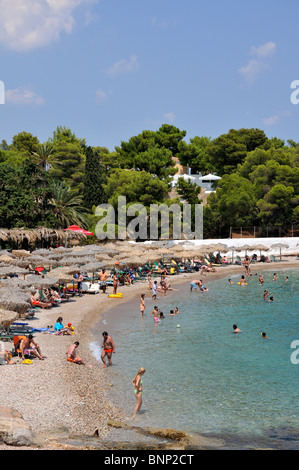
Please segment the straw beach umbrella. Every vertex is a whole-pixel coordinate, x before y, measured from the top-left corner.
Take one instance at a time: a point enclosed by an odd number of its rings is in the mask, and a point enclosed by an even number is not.
[[[14,311],[21,315],[25,313],[30,307],[30,294],[20,290],[7,288],[3,289],[3,287],[0,292],[0,308],[8,309],[9,310]]]
[[[17,275],[22,274],[24,275],[24,277],[29,274],[30,274],[29,271],[24,268],[16,266],[9,266],[5,267],[1,267],[0,270],[0,274],[2,275],[19,274]]]
[[[242,246],[239,246],[239,251],[245,251],[245,256],[247,256],[247,251],[253,251],[253,249],[251,245],[246,244]]]
[[[273,244],[272,243],[271,248],[279,248],[280,252],[280,261],[281,259],[281,250],[282,248],[286,248],[286,249],[290,247],[286,244],[278,242],[278,243]]]
[[[267,246],[263,244],[256,244],[258,245],[253,245],[252,247],[253,251],[255,250],[259,250],[260,252],[260,259],[262,255],[261,254],[262,251],[268,251],[270,248]]]
[[[12,264],[15,259],[14,257],[8,255],[8,254],[4,254],[0,256],[0,262],[10,264]]]
[[[25,250],[12,250],[12,255],[16,256],[18,258],[22,258],[31,257],[31,253],[29,251]]]
[[[27,282],[34,287],[39,288],[43,288],[50,287],[58,283],[58,279],[56,277],[44,276],[33,275],[29,275],[26,279]]]
[[[19,318],[19,316],[18,312],[1,308],[0,309],[0,326],[2,326],[4,328],[9,328],[9,327],[13,322]]]

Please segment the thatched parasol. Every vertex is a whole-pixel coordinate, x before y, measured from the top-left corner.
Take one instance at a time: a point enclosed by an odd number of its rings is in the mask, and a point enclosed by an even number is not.
[[[227,246],[223,244],[219,243],[215,244],[203,245],[200,247],[207,253],[221,252],[225,253],[229,251]]]
[[[63,267],[65,273],[73,275],[74,274],[80,273],[82,270],[81,266],[77,265],[69,265],[71,266],[67,266]],[[52,273],[54,271],[53,269]],[[59,269],[58,267],[57,269]]]
[[[0,282],[0,287],[9,287],[13,289],[27,289],[28,291],[28,286],[30,286],[30,285],[27,280],[23,280],[18,277],[11,277],[13,278],[1,279]]]
[[[26,279],[27,282],[34,287],[39,288],[41,288],[50,287],[58,283],[58,279],[55,277],[51,277],[47,275],[45,276],[33,275],[29,275]]]
[[[20,290],[7,288],[3,289],[3,287],[0,292],[0,307],[16,312],[20,314],[24,314],[30,307],[30,294]]]
[[[272,243],[271,248],[279,248],[280,252],[280,261],[281,259],[281,250],[282,248],[286,248],[286,249],[290,247],[286,244],[279,242],[274,244],[273,245]]]
[[[22,258],[31,257],[31,253],[29,251],[25,250],[12,250],[12,255],[16,256],[18,258]]]
[[[270,248],[268,246],[261,244],[256,244],[258,245],[253,245],[252,247],[253,251],[255,250],[259,250],[260,252],[260,259],[261,257],[261,252],[264,251],[268,251]]]
[[[13,264],[12,263],[15,258],[10,256],[6,254],[0,256],[0,262],[9,264]]]
[[[95,255],[95,259],[99,261],[111,260],[111,257],[108,255],[104,253],[96,253]]]
[[[7,309],[0,308],[0,326],[5,327],[3,328],[8,328],[13,322],[19,318],[19,316],[18,312],[10,310],[5,310]]]
[[[17,266],[9,266],[5,267],[1,267],[0,270],[0,275],[21,274],[25,275],[24,276],[24,277],[29,274],[29,271],[24,268]]]

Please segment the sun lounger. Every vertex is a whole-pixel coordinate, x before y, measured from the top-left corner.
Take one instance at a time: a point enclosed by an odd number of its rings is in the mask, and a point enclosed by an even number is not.
[[[288,260],[283,260],[277,259],[274,255],[270,255],[270,261],[273,262],[279,262],[286,261]]]

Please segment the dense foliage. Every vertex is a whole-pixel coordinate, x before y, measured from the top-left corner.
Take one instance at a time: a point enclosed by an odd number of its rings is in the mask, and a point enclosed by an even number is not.
[[[289,224],[299,225],[299,144],[292,140],[286,143],[277,137],[269,139],[260,129],[232,129],[214,139],[204,136],[195,136],[186,142],[186,132],[165,123],[158,131],[145,130],[116,147],[112,153],[105,147],[89,147],[83,138],[78,138],[70,129],[60,126],[46,142],[40,142],[36,136],[24,131],[14,136],[10,145],[3,139],[0,148],[0,226],[4,228],[45,226],[59,228],[75,223],[92,231],[96,223],[95,210],[98,205],[109,202],[117,210],[118,196],[125,196],[127,207],[135,203],[143,204],[148,210],[151,204],[165,203],[169,205],[180,200],[191,204],[202,203],[199,186],[179,178],[175,193],[170,198],[171,178],[176,172],[176,159],[183,166],[190,168],[192,173],[216,173],[221,179],[216,190],[204,200],[204,237],[214,237],[229,233],[229,227],[269,225],[283,227]]]

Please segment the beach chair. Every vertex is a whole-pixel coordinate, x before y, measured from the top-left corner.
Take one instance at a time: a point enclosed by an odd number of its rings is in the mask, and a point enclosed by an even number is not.
[[[241,259],[239,255],[236,255],[236,259],[234,264],[239,265],[243,264],[242,263]]]
[[[14,355],[16,356],[20,356],[21,352],[21,350],[19,348],[19,344],[20,346],[21,339],[26,339],[26,336],[22,335],[14,335],[12,338],[14,346]]]
[[[277,259],[274,255],[270,255],[270,261],[273,262],[281,262],[284,260]]]

